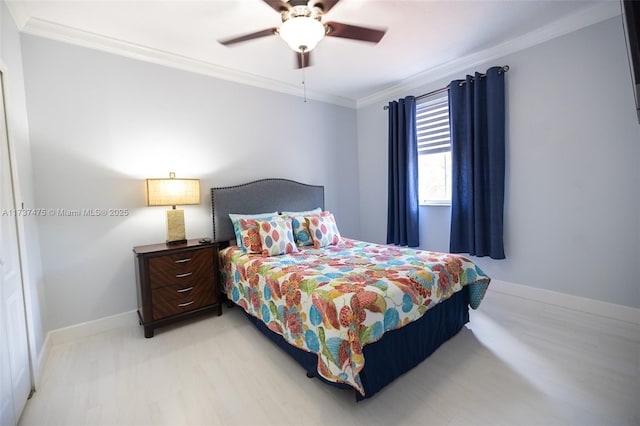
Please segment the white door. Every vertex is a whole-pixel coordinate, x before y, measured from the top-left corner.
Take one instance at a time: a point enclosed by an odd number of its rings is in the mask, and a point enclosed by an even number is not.
[[[25,310],[20,263],[16,215],[17,211],[15,203],[7,128],[3,75],[0,70],[0,381],[0,425],[16,425],[31,390],[31,383]]]

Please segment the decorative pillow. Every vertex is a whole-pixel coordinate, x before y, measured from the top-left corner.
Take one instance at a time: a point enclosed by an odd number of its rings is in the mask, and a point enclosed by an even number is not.
[[[291,217],[293,233],[296,244],[299,247],[313,245],[313,241],[309,233],[308,226],[304,217],[318,214],[322,212],[321,208],[317,208],[309,211],[291,212],[281,212]]]
[[[246,251],[246,248],[243,246],[241,233],[240,222],[241,219],[269,219],[278,216],[278,212],[271,212],[273,213],[250,214],[229,214],[234,230],[236,238],[236,244],[244,250]]]
[[[258,219],[241,219],[239,224],[240,230],[241,239],[239,241],[238,245],[243,248],[245,252],[250,253],[262,253],[262,247],[257,223]]]
[[[282,255],[280,254],[298,252],[293,236],[291,222],[287,216],[280,218],[274,218],[270,220],[258,220],[257,222],[262,248],[262,255],[267,256]]]
[[[313,240],[313,244],[315,248],[325,247],[325,246],[338,244],[341,240],[341,236],[337,227],[333,214],[327,211],[313,216],[304,216],[308,226],[310,234]]]

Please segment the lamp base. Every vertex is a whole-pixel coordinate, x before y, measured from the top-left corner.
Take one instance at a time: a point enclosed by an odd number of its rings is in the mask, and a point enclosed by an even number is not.
[[[184,210],[179,210],[173,209],[171,210],[167,210],[166,214],[167,218],[167,239],[166,241],[167,245],[172,245],[186,243],[185,225],[184,220]]]
[[[185,239],[184,240],[166,241],[166,245],[169,246],[175,246],[185,244],[189,241]]]

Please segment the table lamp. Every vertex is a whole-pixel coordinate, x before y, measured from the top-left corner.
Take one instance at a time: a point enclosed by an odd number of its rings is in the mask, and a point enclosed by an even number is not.
[[[167,210],[166,214],[167,222],[167,244],[175,244],[186,243],[186,239],[184,217],[184,210],[176,209],[176,205],[191,205],[200,204],[200,183],[199,179],[179,179],[175,178],[175,173],[171,172],[169,178],[158,178],[146,179],[146,188],[147,206],[172,206],[172,210]]]

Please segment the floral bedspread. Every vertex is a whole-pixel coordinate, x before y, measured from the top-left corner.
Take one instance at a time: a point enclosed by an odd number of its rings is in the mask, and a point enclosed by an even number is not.
[[[386,331],[398,328],[421,317],[426,311],[466,286],[470,286],[470,306],[474,309],[478,307],[491,280],[473,262],[459,255],[432,252],[375,244],[343,238],[340,244],[319,249],[301,248],[299,252],[281,256],[267,257],[246,254],[235,245],[221,251],[220,256],[224,287],[229,298],[298,348],[318,354],[317,372],[329,381],[348,383],[364,396],[364,392],[359,376],[365,362],[361,347],[381,338]]]

